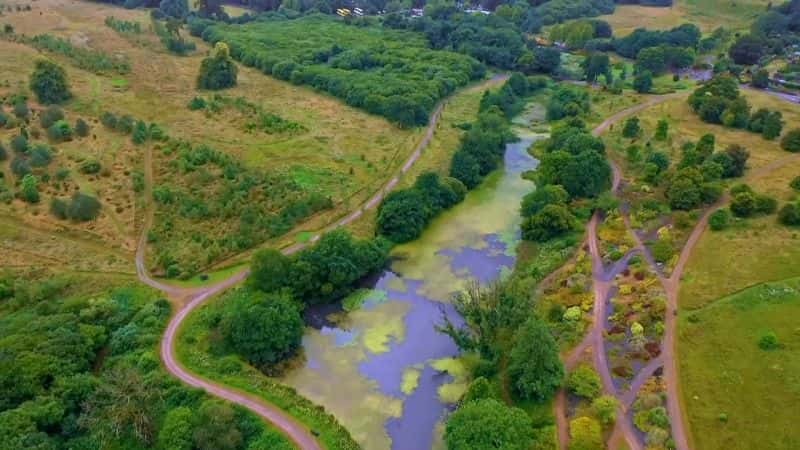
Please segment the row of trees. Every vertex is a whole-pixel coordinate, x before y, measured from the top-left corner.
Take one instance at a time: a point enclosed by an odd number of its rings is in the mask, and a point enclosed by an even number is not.
[[[522,98],[537,89],[543,87],[542,79],[529,79],[518,73],[514,73],[504,85],[496,92],[486,92],[481,100],[477,122],[472,124],[461,140],[460,146],[452,158],[450,168],[450,176],[462,182],[468,189],[472,189],[480,183],[484,177],[499,166],[505,152],[505,144],[514,138],[510,130],[510,119],[522,108]]]
[[[739,92],[738,81],[731,75],[718,75],[697,88],[689,97],[688,102],[692,108],[704,122],[720,124],[730,127],[744,129],[762,134],[765,139],[774,139],[780,136],[784,124],[780,111],[772,111],[762,108],[751,114],[750,106],[746,100]]]

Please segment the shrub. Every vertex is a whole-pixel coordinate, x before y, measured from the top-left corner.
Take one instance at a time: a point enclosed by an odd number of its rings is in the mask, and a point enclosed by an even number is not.
[[[79,166],[79,172],[86,174],[96,174],[100,172],[101,168],[101,164],[96,160],[88,160],[84,162]]]
[[[137,120],[134,125],[131,138],[134,143],[138,145],[143,144],[148,138],[148,128],[146,124],[141,120]]]
[[[26,153],[28,150],[28,139],[23,135],[20,134],[13,137],[10,142],[11,147],[15,152],[20,153]]]
[[[22,157],[16,156],[11,162],[10,167],[12,172],[18,177],[23,177],[31,172],[31,168],[28,160]]]
[[[790,186],[792,189],[796,191],[800,191],[800,176],[796,176],[790,183]]]
[[[648,71],[643,71],[635,76],[633,83],[633,87],[637,92],[642,93],[648,93],[652,88],[653,81],[652,80],[652,73]]]
[[[793,203],[788,203],[782,207],[779,213],[778,218],[781,223],[788,226],[800,226],[800,205]]]
[[[568,374],[566,382],[566,386],[572,393],[590,400],[595,398],[600,394],[602,386],[600,378],[594,368],[587,364],[581,364]]]
[[[764,334],[759,338],[758,345],[762,350],[773,350],[779,348],[780,346],[777,336],[774,332],[771,331]]]
[[[27,174],[22,177],[20,185],[20,197],[25,201],[29,203],[38,203],[40,199],[38,188],[38,183],[39,181],[37,177],[31,174]]]
[[[596,417],[597,417],[601,424],[605,425],[609,425],[615,422],[616,418],[616,409],[620,403],[614,396],[604,395],[595,399],[592,403],[592,409]]]
[[[101,205],[98,199],[90,195],[82,193],[78,191],[72,197],[67,207],[66,215],[69,219],[77,221],[87,221],[92,220],[97,217],[101,208]]]
[[[629,118],[625,121],[624,126],[622,132],[622,136],[628,138],[633,138],[638,136],[641,132],[640,122],[638,117],[634,116],[634,117]]]
[[[546,185],[538,188],[525,196],[521,203],[521,215],[523,218],[531,216],[539,212],[543,208],[549,204],[566,205],[569,199],[569,195],[563,187],[559,185]]]
[[[30,109],[25,101],[18,101],[14,103],[12,111],[15,116],[20,120],[27,120],[30,115]]]
[[[80,137],[84,137],[89,136],[90,128],[87,122],[81,118],[77,118],[74,128],[75,133]]]
[[[716,231],[720,231],[728,228],[730,224],[731,217],[729,212],[725,209],[718,209],[712,213],[709,217],[709,225],[712,230]]]
[[[659,238],[651,245],[651,250],[653,257],[657,262],[662,263],[666,263],[674,256],[674,251],[672,243],[670,239],[664,238]]]
[[[764,195],[756,195],[755,200],[755,213],[760,214],[766,215],[773,214],[777,210],[778,204],[777,200],[771,197]]]
[[[190,110],[194,111],[196,110],[205,109],[207,104],[205,99],[203,97],[195,96],[189,102],[187,106]]]
[[[47,130],[48,138],[54,141],[59,142],[70,140],[72,136],[73,131],[70,126],[69,123],[64,120],[60,120],[51,125]]]
[[[8,159],[8,152],[2,142],[0,142],[0,161],[4,161]],[[800,180],[800,178],[797,179]]]
[[[218,90],[235,86],[237,82],[237,74],[238,70],[234,62],[230,57],[230,52],[228,47],[224,42],[219,42],[215,44],[213,55],[204,59],[201,64],[197,80],[197,87],[200,89]]]
[[[106,111],[101,115],[100,119],[102,124],[107,127],[112,129],[116,129],[117,125],[118,119],[116,115],[110,112]]]
[[[787,132],[781,140],[781,147],[785,150],[791,152],[800,152],[800,128],[794,129]]]
[[[751,217],[756,211],[756,196],[751,192],[739,192],[734,195],[730,205],[730,209],[733,214],[738,217]]]
[[[72,97],[68,86],[64,69],[55,63],[47,60],[38,60],[35,64],[35,68],[30,78],[30,88],[36,95],[39,102],[43,104],[52,104],[64,102]]]
[[[46,109],[40,114],[39,119],[40,124],[44,130],[48,128],[58,121],[64,119],[64,114],[60,107],[56,105],[52,105]]]
[[[568,450],[595,450],[603,448],[603,439],[601,426],[597,421],[589,417],[583,416],[570,421],[570,438]]]
[[[52,160],[52,153],[51,149],[48,145],[44,144],[36,144],[32,146],[29,152],[29,163],[31,167],[44,167],[48,165]]]
[[[523,221],[522,228],[523,239],[532,241],[543,242],[566,233],[572,230],[574,221],[572,216],[567,208],[563,205],[550,204],[543,207],[541,211],[528,218]]]

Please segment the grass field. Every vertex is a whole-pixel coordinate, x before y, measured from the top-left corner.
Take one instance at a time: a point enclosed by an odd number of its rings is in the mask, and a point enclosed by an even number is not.
[[[615,36],[625,36],[637,28],[660,29],[668,29],[687,22],[694,23],[704,32],[709,32],[719,26],[734,30],[742,30],[748,28],[753,19],[767,7],[768,0],[675,0],[672,7],[655,7],[635,5],[617,5],[614,14],[598,17],[610,23]]]
[[[188,110],[187,104],[195,95],[211,96],[194,90],[195,75],[208,46],[197,39],[198,51],[183,58],[168,53],[151,30],[147,11],[125,9],[97,3],[42,0],[31,4],[32,11],[6,12],[0,22],[11,24],[18,35],[50,34],[69,40],[73,45],[124,57],[132,67],[128,74],[100,74],[78,69],[70,58],[49,52],[44,54],[26,45],[0,40],[0,96],[27,91],[27,78],[38,55],[53,59],[65,67],[75,98],[63,106],[68,119],[86,118],[92,126],[92,138],[58,144],[49,172],[61,166],[70,170],[70,184],[97,195],[103,204],[99,219],[88,223],[59,222],[48,214],[50,193],[45,192],[39,205],[31,206],[16,200],[2,211],[27,225],[47,231],[62,230],[81,233],[103,245],[124,249],[132,254],[143,216],[141,198],[132,191],[131,176],[143,173],[143,148],[132,145],[129,137],[108,130],[96,121],[105,110],[161,125],[171,137],[210,146],[238,160],[254,170],[267,171],[288,178],[306,190],[326,193],[334,201],[334,209],[314,217],[307,227],[319,227],[342,215],[350,206],[366,199],[403,160],[421,138],[420,129],[401,129],[386,120],[345,105],[340,100],[263,75],[258,71],[240,67],[238,86],[225,92],[227,98],[245,99],[263,111],[297,123],[304,129],[296,133],[245,132],[242,114],[228,107],[217,113]],[[164,180],[188,187],[194,180],[170,170],[169,159],[156,149],[153,153],[156,185]],[[144,32],[135,35],[119,34],[103,23],[107,16],[141,23]],[[74,168],[88,158],[98,159],[105,169],[102,176],[85,176]],[[224,230],[230,227],[222,223],[195,221],[193,227]],[[155,221],[174,221],[191,234],[189,227],[165,210]],[[0,131],[0,137],[6,144],[15,131]],[[149,265],[154,266],[154,251],[148,251]],[[275,242],[277,246],[295,238],[291,236]],[[8,175],[8,162],[0,167]]]
[[[796,356],[800,348],[800,330],[796,321],[800,312],[800,279],[794,278],[778,282],[759,285],[719,300],[691,313],[682,316],[679,322],[678,353],[680,357],[680,371],[684,411],[688,416],[694,448],[701,450],[800,449],[800,430],[796,426],[796,406],[800,400],[800,360]],[[776,333],[781,347],[774,350],[762,350],[758,345],[760,337],[769,332]]]

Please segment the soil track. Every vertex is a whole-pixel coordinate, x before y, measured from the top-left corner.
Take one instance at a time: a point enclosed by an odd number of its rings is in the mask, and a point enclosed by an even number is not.
[[[181,366],[175,355],[176,335],[184,319],[196,308],[208,299],[243,280],[249,274],[249,269],[244,269],[213,285],[196,288],[183,288],[170,285],[152,278],[147,272],[145,258],[147,230],[152,222],[154,211],[150,206],[153,181],[151,149],[145,151],[145,194],[147,210],[140,238],[138,242],[135,260],[138,278],[144,283],[182,300],[183,304],[170,320],[161,342],[160,354],[166,369],[173,375],[185,383],[203,389],[210,394],[250,409],[281,431],[294,442],[297,447],[304,450],[318,450],[322,448],[313,433],[291,416],[274,405],[254,396],[230,389],[220,384],[199,377],[189,372]],[[350,223],[360,217],[364,212],[377,206],[386,194],[397,185],[402,175],[408,171],[419,158],[433,136],[443,108],[447,101],[447,98],[437,105],[430,118],[425,134],[416,147],[399,169],[373,196],[344,217],[313,236],[308,242],[316,242],[322,233]],[[281,250],[287,255],[305,248],[306,243],[298,243]],[[484,82],[486,84],[507,79],[509,75],[499,74]]]

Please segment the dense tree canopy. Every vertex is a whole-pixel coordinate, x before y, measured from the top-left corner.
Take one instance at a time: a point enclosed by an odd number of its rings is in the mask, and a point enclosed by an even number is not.
[[[510,355],[508,371],[515,394],[523,399],[529,399],[540,401],[547,399],[560,387],[564,376],[564,368],[559,356],[559,350],[546,324],[534,316],[527,320],[518,331],[515,337],[515,343]]]
[[[529,450],[533,440],[533,425],[529,416],[523,410],[506,406],[494,399],[483,399],[465,403],[449,416],[445,428],[445,441],[448,450],[490,450],[494,449],[515,450]]]
[[[249,362],[258,367],[273,365],[293,355],[299,347],[303,333],[303,322],[300,316],[300,306],[284,295],[269,295],[249,290],[240,290],[239,295],[229,301],[234,303],[228,316],[223,319],[223,332],[226,339],[233,349],[246,358]]]
[[[197,87],[200,89],[218,90],[235,86],[237,82],[238,69],[230,56],[229,47],[224,43],[218,41],[215,45],[213,54],[202,61],[197,80]]]

